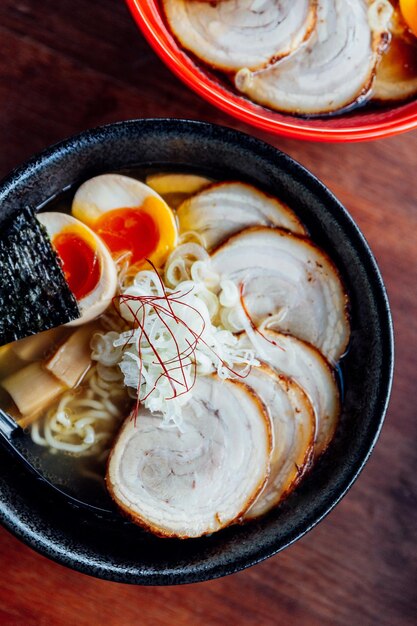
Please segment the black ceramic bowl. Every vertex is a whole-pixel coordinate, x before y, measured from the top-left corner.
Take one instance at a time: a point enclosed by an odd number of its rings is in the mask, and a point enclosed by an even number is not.
[[[141,584],[173,584],[201,581],[236,572],[278,552],[303,535],[324,517],[348,490],[367,460],[381,429],[390,391],[393,361],[393,336],[388,301],[376,263],[362,235],[343,207],[320,182],[289,157],[270,146],[249,136],[227,128],[191,121],[159,119],[123,122],[83,133],[51,148],[16,170],[0,184],[0,218],[27,205],[38,206],[65,188],[96,174],[139,166],[186,169],[211,174],[214,178],[247,180],[280,197],[294,209],[310,231],[313,239],[329,253],[340,269],[350,295],[352,318],[352,334],[349,352],[343,362],[344,398],[342,415],[335,439],[312,472],[283,504],[259,521],[231,527],[205,538],[184,541],[157,538],[123,520],[109,521],[73,508],[60,500],[0,449],[0,514],[3,525],[30,546],[54,560],[85,573],[116,581]]]

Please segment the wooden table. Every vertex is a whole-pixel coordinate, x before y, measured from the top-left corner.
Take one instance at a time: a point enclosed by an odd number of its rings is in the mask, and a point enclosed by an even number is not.
[[[4,0],[0,1],[0,176],[46,145],[89,127],[127,118],[154,116],[188,117],[226,124],[254,134],[285,150],[318,175],[345,204],[365,234],[379,262],[390,295],[396,331],[396,376],[389,414],[379,443],[360,479],[332,514],[307,536],[286,551],[256,567],[222,580],[176,588],[140,588],[96,580],[47,561],[2,530],[0,534],[0,623],[8,626],[63,625],[202,625],[365,626],[412,626],[417,614],[416,520],[417,470],[416,352],[417,348],[417,133],[378,142],[352,145],[320,145],[270,137],[242,125],[206,104],[174,78],[144,42],[121,0]]]

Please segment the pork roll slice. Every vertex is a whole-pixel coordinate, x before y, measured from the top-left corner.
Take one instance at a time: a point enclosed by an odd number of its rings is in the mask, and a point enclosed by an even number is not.
[[[393,10],[389,0],[319,0],[317,24],[309,41],[291,56],[264,70],[255,73],[243,67],[236,75],[235,82],[237,88],[256,102],[277,110],[301,114],[319,114],[333,112],[365,99],[372,85],[378,63],[382,53],[389,41],[389,23]]]
[[[243,67],[254,69],[266,66],[272,61],[290,54],[310,35],[316,19],[316,0],[229,0],[223,0],[212,2],[203,2],[199,0],[163,0],[163,5],[168,23],[172,31],[183,47],[192,52],[201,60],[218,69],[226,71],[233,71]]]
[[[245,382],[252,387],[267,407],[271,416],[273,428],[273,448],[271,459],[270,475],[262,492],[254,503],[245,514],[245,519],[251,519],[260,516],[275,506],[294,489],[309,466],[313,451],[315,432],[315,415],[314,410],[307,396],[298,384],[287,376],[279,375],[272,369],[265,365],[252,369]]]
[[[308,239],[294,235],[283,230],[261,227],[247,229],[230,238],[212,254],[212,268],[220,274],[222,279],[230,279],[240,287],[245,308],[252,322],[257,326],[271,316],[271,327],[301,338],[313,344],[332,361],[337,361],[346,349],[350,333],[347,309],[347,297],[338,273],[330,258]]]
[[[162,427],[162,418],[141,410],[136,420],[128,419],[123,426],[110,456],[106,480],[109,491],[116,503],[132,520],[159,535],[182,538],[197,537],[219,530],[241,517],[259,494],[268,476],[272,446],[272,438],[270,417],[258,396],[242,382],[233,380],[222,381],[215,376],[197,377],[190,401],[184,407],[181,429]]]
[[[202,237],[207,248],[210,249],[216,246],[229,237],[247,227],[258,225],[281,227],[297,234],[305,234],[306,232],[303,226],[291,209],[277,199],[248,184],[239,182],[225,182],[213,185],[183,202],[177,212],[181,231],[197,231]]]
[[[265,331],[262,335],[251,330],[249,335],[242,337],[242,344],[253,345],[259,358],[268,363],[278,372],[294,379],[306,393],[314,409],[316,417],[316,431],[314,447],[314,459],[316,459],[324,452],[334,435],[340,413],[340,395],[332,367],[319,351],[309,344],[292,336],[272,331]]]

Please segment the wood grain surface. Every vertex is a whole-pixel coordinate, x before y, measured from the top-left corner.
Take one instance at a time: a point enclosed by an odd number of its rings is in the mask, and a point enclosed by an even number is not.
[[[143,40],[121,0],[1,0],[0,5],[0,171],[1,177],[35,152],[60,139],[87,128],[112,121],[149,116],[179,116],[218,122],[250,132],[286,151],[318,175],[347,207],[371,244],[385,278],[393,310],[396,339],[396,374],[391,404],[383,432],[373,456],[349,494],[319,526],[286,551],[253,568],[222,580],[176,588],[140,588],[95,580],[48,561],[0,530],[0,622],[1,626],[74,625],[189,625],[412,626],[417,620],[417,554],[416,550],[417,450],[416,352],[417,348],[417,133],[412,133],[376,143],[337,145],[303,143],[265,135],[234,121],[194,95],[167,70]]]

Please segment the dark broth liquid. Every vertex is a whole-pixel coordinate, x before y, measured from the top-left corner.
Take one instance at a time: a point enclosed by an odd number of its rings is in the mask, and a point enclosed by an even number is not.
[[[411,82],[417,80],[417,38],[407,37],[406,38],[394,36],[389,49],[382,59],[379,70],[381,78],[392,81],[404,82],[407,81]]]

